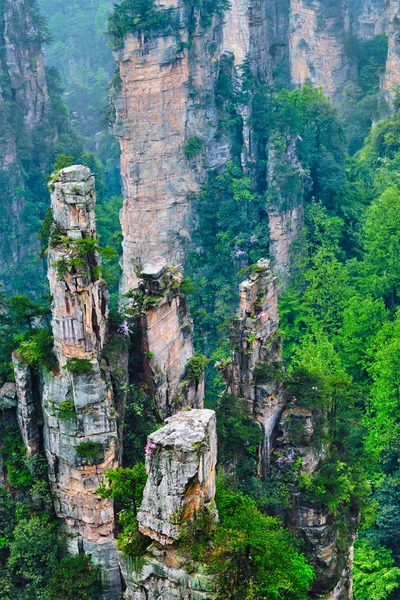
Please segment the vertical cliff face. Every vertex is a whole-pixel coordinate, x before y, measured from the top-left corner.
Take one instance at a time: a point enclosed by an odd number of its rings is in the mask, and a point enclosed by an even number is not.
[[[0,148],[0,204],[1,208],[0,227],[3,241],[0,246],[0,259],[1,265],[0,278],[7,290],[15,290],[14,285],[10,282],[23,278],[29,262],[38,250],[39,245],[36,236],[28,234],[24,210],[26,210],[26,192],[23,160],[27,160],[30,144],[34,144],[34,135],[40,128],[43,137],[55,135],[48,123],[50,106],[41,48],[43,34],[37,10],[27,0],[4,0],[1,5],[0,24],[0,127],[1,131]],[[25,289],[31,282],[25,278]]]
[[[128,600],[144,600],[151,598],[167,597],[172,600],[182,600],[191,597],[201,600],[210,600],[216,597],[213,578],[207,575],[185,568],[185,557],[176,550],[176,543],[179,538],[183,524],[194,517],[196,511],[209,510],[214,514],[215,474],[217,455],[216,422],[214,412],[210,410],[191,410],[178,413],[167,420],[165,427],[149,435],[146,463],[148,477],[138,518],[140,530],[154,541],[145,558],[145,566],[138,569],[128,557],[119,554],[122,570],[127,587],[124,597]]]
[[[386,30],[388,34],[389,45],[387,63],[381,86],[382,93],[382,97],[386,102],[390,103],[393,99],[397,91],[400,84],[400,24],[399,20],[400,8],[400,4],[398,0],[390,0],[389,7],[385,15],[388,21]]]
[[[224,374],[227,381],[227,391],[245,400],[248,414],[261,425],[264,436],[264,441],[260,450],[261,475],[266,476],[269,471],[270,454],[273,448],[277,425],[285,403],[282,386],[278,377],[281,346],[278,330],[279,321],[277,301],[277,282],[272,274],[269,261],[259,260],[248,280],[240,285],[240,305],[238,317],[232,328],[231,339],[232,348],[231,361]]]
[[[29,455],[35,455],[39,453],[40,449],[40,443],[39,422],[41,413],[40,406],[40,399],[32,381],[32,375],[30,366],[15,352],[12,357],[14,368],[16,391],[18,401],[17,408],[17,418],[23,441]]]
[[[187,300],[180,290],[182,274],[179,268],[162,264],[157,265],[145,265],[142,270],[138,289],[134,303],[138,311],[139,338],[136,347],[138,358],[138,370],[136,374],[140,384],[144,383],[151,393],[161,419],[163,419],[184,407],[202,408],[204,396],[204,377],[200,376],[197,380],[190,380],[187,376],[187,364],[194,357],[193,336],[193,323],[190,317]]]
[[[124,243],[122,288],[126,290],[136,286],[135,265],[152,261],[160,255],[170,264],[177,264],[183,260],[183,242],[189,238],[191,211],[189,193],[198,190],[199,181],[196,170],[189,162],[189,153],[185,148],[185,142],[200,141],[199,150],[211,139],[215,131],[216,118],[213,109],[209,107],[215,79],[215,55],[221,39],[221,28],[216,17],[210,27],[203,29],[196,9],[184,8],[183,4],[175,0],[167,3],[162,9],[173,9],[180,23],[178,32],[158,34],[127,34],[123,48],[116,57],[122,83],[121,98],[116,101],[117,116],[115,132],[121,147],[121,169],[125,199],[121,218]],[[209,159],[213,163],[219,160],[217,150]],[[198,156],[196,162],[202,162]]]
[[[290,9],[289,39],[290,66],[292,83],[296,85],[302,85],[308,80],[316,86],[321,86],[327,95],[333,97],[339,93],[347,82],[355,80],[357,76],[356,65],[346,50],[346,41],[350,33],[351,22],[348,4],[343,0],[331,6],[318,1],[309,2],[305,0],[291,0]]]
[[[100,351],[103,347],[108,309],[108,295],[103,281],[99,277],[99,257],[96,250],[94,178],[85,166],[63,169],[53,178],[51,203],[54,222],[48,256],[48,275],[52,297],[52,323],[54,338],[54,349],[59,366],[59,372],[44,373],[42,405],[44,420],[44,447],[49,466],[49,472],[57,515],[64,520],[68,532],[72,535],[70,545],[73,552],[83,551],[92,555],[93,561],[102,567],[104,583],[104,598],[118,598],[120,593],[120,577],[113,534],[114,516],[112,503],[99,497],[96,491],[103,482],[104,472],[117,466],[117,429],[111,389],[101,370]]]
[[[327,598],[331,600],[347,600],[352,598],[352,573],[353,543],[358,524],[358,515],[350,512],[339,517],[332,515],[328,508],[311,500],[295,484],[291,488],[292,508],[285,514],[289,527],[297,531],[304,540],[307,553],[317,572],[312,596]],[[326,456],[327,448],[318,439],[315,433],[320,425],[318,411],[296,406],[296,398],[291,398],[280,419],[276,447],[275,468],[279,470],[285,469],[285,465],[293,464],[296,460],[300,462],[300,473],[311,478],[317,471]]]
[[[286,138],[278,132],[274,132],[270,138],[267,151],[268,165],[267,175],[268,191],[267,211],[269,220],[270,242],[270,249],[274,272],[278,275],[281,285],[288,281],[291,270],[291,263],[293,256],[293,245],[299,238],[303,224],[304,215],[303,202],[304,192],[308,184],[308,179],[297,156],[296,147],[296,140]]]

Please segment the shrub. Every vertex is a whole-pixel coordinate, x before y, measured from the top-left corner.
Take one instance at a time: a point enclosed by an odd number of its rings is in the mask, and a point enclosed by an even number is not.
[[[47,370],[53,370],[56,366],[56,360],[53,351],[53,337],[45,328],[38,328],[30,332],[16,336],[16,340],[21,342],[15,351],[33,368],[44,368]]]
[[[117,544],[119,549],[126,554],[138,558],[136,568],[139,568],[141,555],[143,555],[151,540],[147,537],[141,534],[138,528],[137,515],[139,508],[143,498],[143,493],[147,478],[145,466],[143,463],[139,463],[130,468],[126,468],[120,467],[114,470],[107,471],[105,475],[107,483],[97,490],[101,497],[115,500],[118,513],[118,523],[122,530],[117,539]]]
[[[71,358],[68,362],[64,367],[69,373],[74,374],[88,374],[92,373],[92,366],[91,362],[87,359]]]
[[[129,33],[133,33],[139,31],[149,33],[165,30],[173,25],[172,10],[160,10],[156,5],[154,0],[124,0],[116,4],[113,11],[108,20],[108,34],[115,50],[122,49],[124,37]]]
[[[59,406],[58,415],[61,418],[74,418],[76,413],[75,410],[75,406],[73,402],[71,401],[62,401]]]
[[[202,355],[196,355],[189,359],[186,364],[186,379],[198,385],[203,374],[207,364],[207,360],[206,356]]]
[[[101,585],[99,569],[92,564],[90,558],[84,555],[78,555],[65,557],[54,567],[52,576],[49,583],[49,588],[51,591],[51,600],[96,600],[101,598]]]
[[[204,146],[204,142],[201,138],[193,136],[187,139],[183,145],[183,151],[187,159],[193,158],[199,155],[203,150]]]
[[[181,540],[181,546],[188,550],[193,560],[202,560],[217,574],[218,598],[222,600],[238,600],[242,598],[262,598],[266,600],[273,600],[280,598],[287,600],[305,600],[314,577],[313,569],[299,551],[298,545],[291,533],[283,528],[279,519],[265,516],[258,510],[254,501],[239,492],[228,489],[219,482],[216,499],[220,522],[216,523],[206,513],[202,513],[192,522],[187,525]]]
[[[83,442],[76,446],[76,452],[78,456],[88,459],[92,460],[96,460],[101,455],[102,449],[102,445],[98,443],[91,441],[86,441],[88,442]]]

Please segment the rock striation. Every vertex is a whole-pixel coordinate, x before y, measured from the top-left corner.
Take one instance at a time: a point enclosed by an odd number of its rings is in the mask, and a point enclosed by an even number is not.
[[[190,410],[180,412],[166,420],[166,425],[149,436],[146,454],[146,467],[149,474],[138,518],[140,531],[155,541],[149,548],[142,567],[138,569],[131,558],[119,553],[121,568],[127,588],[124,595],[125,600],[151,600],[159,598],[168,598],[172,600],[182,600],[187,597],[196,600],[212,600],[216,599],[215,580],[200,570],[187,569],[185,558],[176,550],[176,542],[180,535],[182,524],[193,518],[196,512],[203,509],[210,510],[216,515],[214,502],[215,490],[215,473],[217,457],[217,446],[215,413],[210,410]]]
[[[287,281],[292,269],[293,244],[300,238],[304,222],[303,196],[308,184],[308,178],[297,156],[296,141],[277,132],[273,132],[270,138],[267,149],[268,165],[267,175],[268,191],[267,212],[269,220],[270,244],[270,251],[273,263],[274,272],[278,276],[280,285],[284,285]]]
[[[226,365],[221,365],[227,384],[227,391],[244,400],[249,415],[260,424],[264,435],[264,441],[260,450],[261,473],[265,476],[269,473],[270,455],[273,449],[277,425],[285,404],[283,389],[278,376],[281,357],[281,344],[278,328],[279,323],[278,308],[277,281],[272,273],[269,260],[260,259],[248,279],[240,285],[240,306],[238,316],[232,327],[231,338],[231,361]]]
[[[30,366],[17,353],[13,353],[12,357],[14,369],[15,385],[15,389],[17,400],[17,416],[19,427],[23,441],[29,455],[37,455],[40,450],[39,419],[40,419],[40,399],[35,396],[35,389],[32,383],[32,376]]]
[[[313,597],[321,597],[333,600],[348,600],[352,598],[352,577],[353,543],[358,526],[358,515],[349,513],[340,517],[332,515],[328,509],[311,500],[296,486],[292,486],[290,491],[292,506],[286,513],[286,524],[298,533],[305,542],[305,549],[316,571],[316,578],[313,591]],[[316,473],[326,455],[326,448],[322,442],[318,443],[315,434],[316,430],[321,427],[321,416],[318,411],[296,406],[296,398],[292,398],[282,415],[279,423],[275,457],[275,468],[279,471],[300,460],[300,473],[310,477]]]
[[[156,265],[145,265],[141,271],[138,290],[134,295],[139,312],[138,318],[140,334],[136,349],[140,366],[139,383],[144,384],[150,391],[161,419],[164,419],[184,407],[202,408],[204,400],[204,375],[197,381],[192,381],[187,378],[187,363],[194,357],[193,336],[193,323],[190,317],[187,299],[180,291],[182,275],[180,268],[169,266],[163,263]]]
[[[171,544],[178,539],[182,523],[194,517],[195,513],[205,508],[212,508],[215,495],[215,473],[217,457],[216,421],[214,410],[193,410],[180,412],[166,420],[166,426],[150,435],[148,439],[149,450],[146,460],[146,468],[148,472],[148,478],[144,492],[143,501],[138,516],[139,528],[141,532],[164,545]]]
[[[48,255],[48,276],[52,298],[52,324],[54,339],[54,351],[60,369],[44,373],[42,403],[44,422],[44,448],[49,466],[49,476],[53,491],[56,513],[64,522],[70,537],[71,552],[84,552],[91,555],[95,564],[99,564],[102,570],[105,600],[120,598],[121,584],[114,537],[114,514],[112,502],[102,498],[95,492],[104,481],[104,472],[117,466],[117,451],[118,447],[116,415],[111,388],[101,369],[100,352],[104,344],[108,307],[108,295],[104,281],[100,277],[100,261],[96,246],[94,178],[87,167],[74,166],[62,170],[54,176],[51,185],[51,204],[54,223],[52,229]]]
[[[203,27],[198,9],[185,7],[181,0],[170,0],[160,8],[172,10],[178,25],[173,31],[169,29],[148,35],[140,32],[126,35],[122,49],[115,54],[121,80],[121,90],[113,99],[116,112],[115,134],[121,145],[121,170],[124,198],[121,220],[124,241],[122,290],[126,291],[135,287],[137,281],[136,268],[138,264],[153,263],[159,255],[170,264],[181,263],[184,255],[183,244],[190,238],[191,220],[190,194],[198,190],[203,151],[199,149],[213,139],[216,130],[217,116],[210,99],[213,95],[217,71],[217,59],[222,37],[221,18],[213,17],[211,25]],[[207,159],[210,164],[219,164],[221,150],[225,161],[230,155],[215,141]],[[200,153],[191,160],[185,145],[195,139]]]

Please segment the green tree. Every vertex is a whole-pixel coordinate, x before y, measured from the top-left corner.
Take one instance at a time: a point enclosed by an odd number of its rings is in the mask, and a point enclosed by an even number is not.
[[[400,225],[398,217],[400,209],[400,191],[393,187],[384,192],[372,203],[367,212],[365,227],[365,263],[371,278],[371,284],[375,293],[383,295],[389,307],[395,307],[400,293]]]
[[[354,586],[354,596],[355,600],[385,600],[392,596],[393,592],[399,589],[400,585],[400,568],[394,566],[394,562],[390,551],[382,547],[373,547],[366,540],[356,542],[353,574]]]

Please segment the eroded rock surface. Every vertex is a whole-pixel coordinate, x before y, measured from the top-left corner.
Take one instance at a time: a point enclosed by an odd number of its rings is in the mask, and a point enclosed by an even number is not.
[[[352,598],[352,576],[353,544],[358,526],[358,515],[349,513],[339,516],[333,515],[328,509],[309,499],[297,486],[293,485],[290,490],[292,506],[286,513],[287,526],[296,531],[305,540],[305,550],[316,570],[316,577],[313,590],[313,597],[329,598],[331,600],[348,600]],[[293,398],[283,413],[279,423],[275,457],[275,468],[281,471],[300,460],[300,472],[309,477],[315,475],[326,456],[326,447],[315,434],[321,427],[321,415],[318,410],[296,406],[296,398]]]
[[[150,435],[148,439],[148,451],[146,461],[148,476],[142,504],[138,516],[139,527],[141,532],[164,545],[171,544],[178,539],[182,523],[194,517],[196,511],[206,508],[212,508],[215,494],[215,472],[217,457],[216,421],[214,410],[194,410],[180,412],[166,420],[166,426]]]
[[[272,273],[269,260],[260,259],[248,279],[240,285],[240,305],[238,317],[232,327],[231,340],[232,344],[231,361],[224,369],[227,382],[227,391],[244,400],[249,415],[260,424],[264,435],[264,442],[260,450],[262,471],[265,476],[269,469],[269,457],[272,450],[276,428],[285,403],[282,385],[276,376],[276,372],[279,368],[281,345],[278,329],[279,322],[278,309],[277,281]]]
[[[57,515],[64,520],[67,530],[71,535],[69,546],[72,552],[83,551],[92,556],[93,561],[101,566],[104,585],[104,598],[108,600],[119,598],[121,594],[121,584],[114,537],[114,514],[112,502],[102,498],[95,492],[104,481],[104,472],[117,466],[117,451],[118,447],[116,417],[111,388],[101,370],[99,351],[103,348],[108,310],[108,293],[99,272],[100,262],[96,247],[94,178],[87,167],[74,166],[62,170],[53,178],[51,200],[54,223],[52,230],[48,256],[48,276],[52,298],[52,325],[54,337],[54,349],[59,365],[59,372],[44,373],[42,405],[44,420],[44,442]]]
[[[34,391],[32,383],[32,378],[30,366],[17,353],[13,353],[12,359],[14,367],[15,385],[17,400],[17,417],[20,430],[23,441],[29,455],[37,455],[40,449],[40,441],[38,421],[39,417],[38,399],[34,395]]]
[[[10,285],[10,279],[15,280],[16,273],[23,277],[29,261],[39,250],[39,242],[36,235],[27,235],[27,221],[24,217],[26,202],[24,175],[21,163],[35,132],[42,128],[40,135],[44,138],[48,136],[52,138],[56,135],[49,123],[49,118],[51,107],[46,81],[37,11],[25,0],[4,0],[1,5],[0,26],[0,44],[1,48],[0,69],[1,84],[0,89],[1,123],[0,154],[0,172],[1,182],[0,205],[0,226],[6,241],[0,247],[0,278],[7,291],[16,293]],[[37,260],[37,268],[42,271],[42,264]],[[19,142],[20,138],[24,139],[23,151]],[[18,128],[14,123],[18,114]],[[25,282],[26,287],[31,282]]]
[[[141,383],[145,383],[153,398],[161,418],[163,419],[184,407],[202,408],[204,399],[204,379],[203,374],[198,381],[190,381],[186,375],[188,361],[194,356],[193,337],[193,323],[190,317],[187,299],[180,291],[180,285],[182,274],[179,268],[165,265],[166,264],[146,265],[142,268],[138,292],[142,306],[139,314],[140,338],[138,345],[139,360],[143,362]]]

